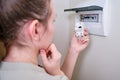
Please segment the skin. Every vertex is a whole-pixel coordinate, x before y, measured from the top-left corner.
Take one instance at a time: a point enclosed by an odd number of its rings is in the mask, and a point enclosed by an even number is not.
[[[27,63],[31,63],[35,65],[38,65],[38,56],[40,53],[42,61],[44,66],[44,68],[48,74],[55,76],[56,75],[66,75],[70,80],[72,75],[76,61],[81,51],[83,51],[87,46],[89,42],[89,38],[88,33],[85,29],[84,36],[82,39],[77,39],[75,35],[73,35],[73,38],[72,38],[70,47],[66,56],[66,58],[62,67],[60,67],[61,55],[61,53],[57,50],[56,46],[52,43],[51,42],[53,37],[54,31],[54,26],[53,24],[56,16],[55,11],[53,5],[51,0],[51,5],[52,13],[48,21],[48,22],[47,26],[45,26],[37,20],[31,20],[26,23],[23,28],[21,33],[17,36],[19,36],[17,41],[12,44],[14,45],[11,45],[7,52],[8,54],[4,60],[4,61],[11,62],[18,62]],[[21,46],[19,46],[18,43],[21,44],[23,45]],[[24,39],[23,37],[24,35]]]
[[[75,35],[74,33],[73,37],[71,41],[71,44],[65,59],[61,69],[63,70],[61,71],[65,71],[63,72],[68,76],[69,80],[71,79],[73,72],[77,59],[80,54],[87,46],[89,42],[89,38],[87,30],[85,28],[84,33],[84,37],[83,37],[80,39],[78,39]]]

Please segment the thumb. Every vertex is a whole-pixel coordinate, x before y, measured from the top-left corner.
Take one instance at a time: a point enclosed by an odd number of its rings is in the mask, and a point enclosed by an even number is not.
[[[44,66],[48,64],[47,53],[46,54],[45,50],[40,50],[40,55]]]

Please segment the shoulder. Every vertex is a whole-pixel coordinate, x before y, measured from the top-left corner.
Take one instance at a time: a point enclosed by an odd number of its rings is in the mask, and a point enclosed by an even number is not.
[[[44,68],[36,66],[31,64],[21,63],[11,63],[4,62],[0,63],[0,72],[1,80],[68,80],[66,76],[54,76],[50,75],[47,73],[46,72],[44,69]]]

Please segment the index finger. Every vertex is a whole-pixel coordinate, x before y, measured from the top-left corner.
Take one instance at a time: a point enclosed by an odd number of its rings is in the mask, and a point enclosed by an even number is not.
[[[47,52],[51,51],[53,53],[57,52],[57,48],[56,48],[55,44],[51,44],[47,50]]]

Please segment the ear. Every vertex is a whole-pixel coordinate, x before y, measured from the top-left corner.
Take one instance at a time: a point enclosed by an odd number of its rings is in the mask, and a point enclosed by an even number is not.
[[[40,40],[40,39],[42,36],[44,32],[44,26],[42,25],[43,24],[38,21],[38,20],[35,20],[31,21],[28,28],[30,37],[32,40]]]

